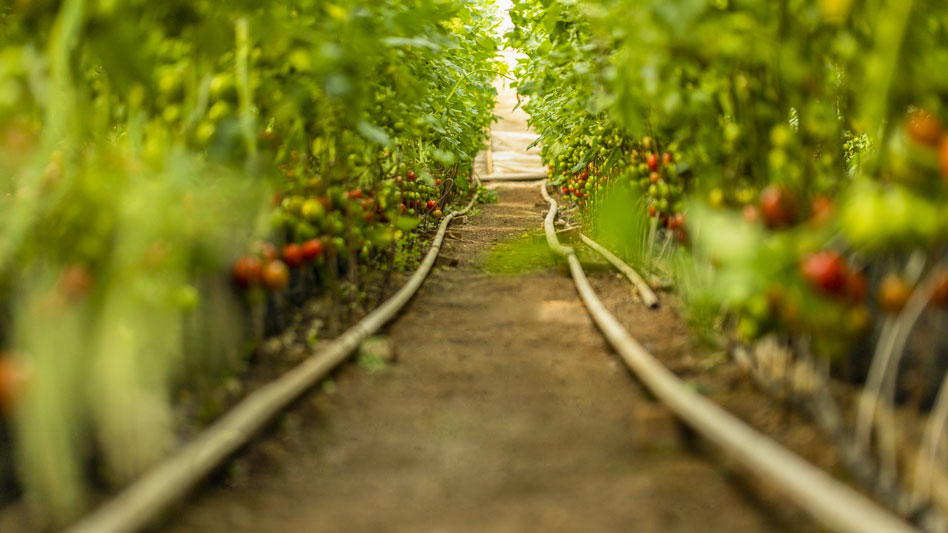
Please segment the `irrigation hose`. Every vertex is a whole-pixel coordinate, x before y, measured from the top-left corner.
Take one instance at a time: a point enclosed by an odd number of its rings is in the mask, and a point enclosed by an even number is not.
[[[845,485],[749,426],[722,408],[690,389],[637,342],[605,307],[595,294],[573,250],[560,245],[552,228],[558,206],[547,192],[545,180],[541,186],[542,195],[551,205],[544,224],[548,242],[552,251],[566,259],[577,290],[593,320],[630,369],[647,388],[681,420],[756,477],[780,490],[786,498],[797,505],[819,523],[834,531],[869,533],[889,533],[917,531],[914,527],[850,487]]]
[[[584,234],[580,232],[580,237],[583,242],[592,249],[599,254],[617,269],[633,284],[646,306],[651,309],[655,309],[659,307],[659,300],[651,288],[639,274],[630,266],[606,248],[588,237]]]
[[[250,394],[217,421],[167,459],[155,466],[117,495],[67,529],[67,533],[130,533],[146,527],[160,512],[179,499],[246,442],[276,415],[346,359],[367,338],[392,319],[411,299],[425,280],[437,258],[448,226],[453,218],[466,214],[476,204],[479,181],[475,175],[472,199],[466,207],[445,216],[423,261],[407,282],[394,295],[327,346],[278,378]]]

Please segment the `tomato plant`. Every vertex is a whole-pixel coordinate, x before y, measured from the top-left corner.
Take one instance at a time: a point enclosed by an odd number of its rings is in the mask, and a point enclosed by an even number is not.
[[[537,134],[552,183],[578,210],[586,231],[597,234],[642,269],[673,278],[692,321],[708,337],[751,346],[761,340],[785,346],[795,360],[833,369],[834,376],[859,381],[891,355],[893,339],[918,338],[894,351],[897,363],[886,370],[887,401],[910,395],[919,406],[948,390],[948,380],[909,381],[904,368],[944,369],[948,358],[943,343],[948,327],[938,309],[947,294],[944,270],[948,240],[948,77],[948,7],[938,3],[865,1],[817,2],[761,1],[717,2],[516,0],[511,16],[515,26],[506,36],[509,45],[525,53],[513,76]],[[920,316],[911,304],[920,290],[931,290],[930,304]],[[880,461],[884,478],[893,479],[891,458]]]
[[[409,266],[430,220],[469,195],[473,159],[484,143],[494,104],[497,39],[492,4],[479,0],[364,0],[336,3],[320,0],[221,3],[208,0],[15,2],[0,8],[0,303],[0,343],[33,362],[35,375],[28,399],[15,402],[23,424],[16,432],[25,494],[56,522],[82,510],[88,485],[82,471],[92,452],[102,459],[104,481],[123,483],[163,455],[179,429],[172,421],[169,391],[225,376],[193,376],[184,369],[232,351],[233,338],[249,317],[277,328],[290,295],[334,291],[335,300],[359,291],[359,271]],[[143,445],[132,453],[118,444],[134,436]],[[358,286],[345,293],[336,279]],[[155,422],[141,430],[142,417]]]

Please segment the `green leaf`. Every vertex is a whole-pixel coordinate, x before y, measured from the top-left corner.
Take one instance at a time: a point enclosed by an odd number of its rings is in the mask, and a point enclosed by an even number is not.
[[[405,232],[411,231],[417,227],[420,223],[420,219],[416,217],[410,216],[398,216],[395,222],[395,226],[399,229]]]
[[[376,144],[387,146],[392,144],[392,140],[384,130],[365,121],[361,121],[357,126],[359,133],[368,140]]]

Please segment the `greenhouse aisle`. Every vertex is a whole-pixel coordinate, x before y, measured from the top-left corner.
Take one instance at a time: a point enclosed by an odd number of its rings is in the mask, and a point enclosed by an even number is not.
[[[728,480],[708,457],[693,453],[681,440],[678,424],[632,380],[590,320],[571,283],[550,260],[540,228],[546,204],[539,195],[539,181],[490,184],[499,194],[499,203],[479,206],[477,213],[452,226],[437,269],[388,332],[396,360],[384,366],[349,365],[323,391],[311,393],[275,432],[233,464],[223,484],[210,488],[171,515],[167,532],[452,531],[776,531],[783,526]],[[544,173],[523,111],[516,109],[516,92],[499,79],[491,148],[480,154],[476,173],[520,178]],[[624,319],[649,325],[656,342],[688,336],[686,328],[670,311],[653,314],[637,303]],[[628,295],[629,287],[615,275],[600,275],[594,280],[605,293]]]
[[[546,169],[541,160],[539,147],[533,145],[538,136],[529,128],[527,123],[529,116],[519,106],[516,89],[509,86],[509,80],[500,77],[493,83],[498,95],[494,114],[499,118],[491,127],[490,138],[490,149],[481,152],[475,162],[475,171],[478,175],[494,180],[517,180],[546,177]],[[507,63],[511,70],[515,67],[519,54],[512,50],[500,51],[500,58]]]
[[[174,513],[167,532],[244,531],[248,532],[371,531],[773,531],[780,527],[725,478],[709,459],[685,450],[674,422],[643,393],[612,354],[579,302],[572,285],[536,246],[524,245],[505,250],[524,257],[507,259],[499,266],[491,258],[490,249],[511,238],[530,244],[541,219],[537,183],[502,185],[499,204],[487,205],[453,230],[442,256],[457,266],[437,270],[388,333],[396,348],[397,362],[374,372],[352,365],[342,371],[330,392],[311,393],[280,425],[280,429],[233,465],[224,486],[211,487]],[[604,289],[628,294],[623,281],[609,275],[598,281]],[[488,272],[516,263],[534,265],[529,271],[511,275]],[[638,305],[641,320],[650,312]],[[655,326],[667,335],[667,323]]]

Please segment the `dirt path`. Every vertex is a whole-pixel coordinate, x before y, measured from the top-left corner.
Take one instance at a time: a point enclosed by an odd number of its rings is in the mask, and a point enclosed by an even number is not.
[[[389,332],[397,350],[397,362],[375,374],[351,364],[336,376],[334,391],[310,393],[281,423],[281,428],[254,446],[223,478],[169,514],[167,532],[518,531],[776,531],[781,527],[744,495],[708,458],[683,448],[674,425],[646,396],[611,353],[580,304],[571,282],[552,264],[517,275],[489,274],[483,268],[493,245],[539,229],[541,210],[536,185],[502,187],[499,204],[480,206],[480,213],[454,228],[443,255],[457,261],[457,267],[436,270]],[[610,273],[597,277],[598,289],[628,292],[628,287]]]

